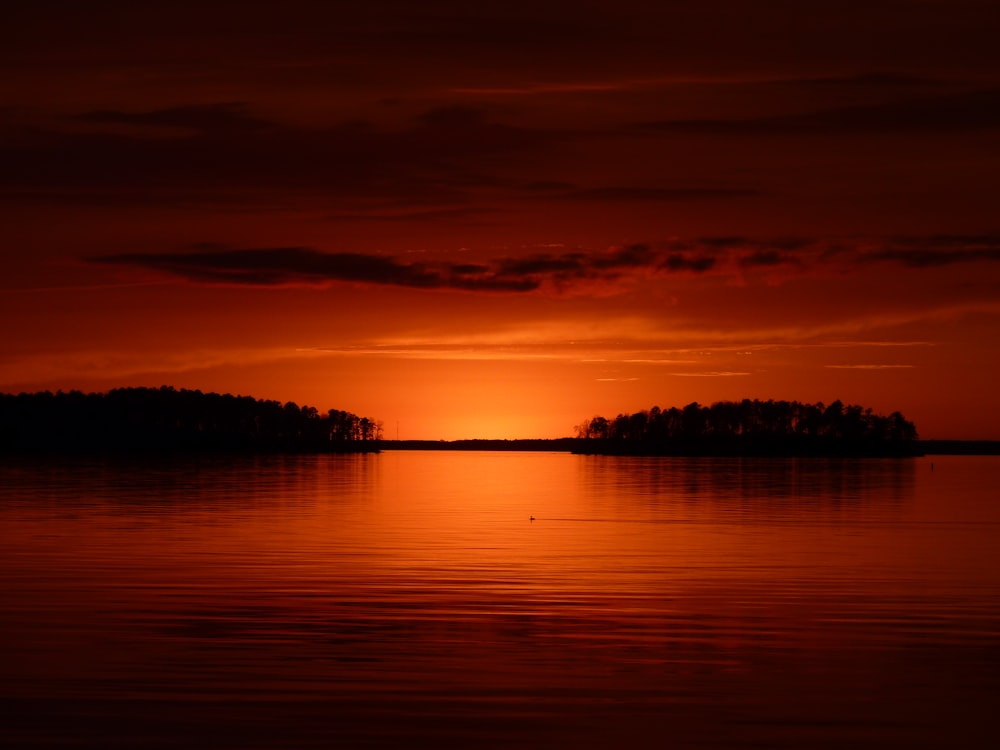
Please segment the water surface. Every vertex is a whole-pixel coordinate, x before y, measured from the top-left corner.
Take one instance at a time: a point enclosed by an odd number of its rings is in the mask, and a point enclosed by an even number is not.
[[[512,747],[985,747],[1000,739],[994,716],[1000,703],[1000,458],[942,457],[908,460],[678,459],[580,456],[538,453],[390,452],[378,455],[141,461],[4,462],[0,477],[0,747]]]

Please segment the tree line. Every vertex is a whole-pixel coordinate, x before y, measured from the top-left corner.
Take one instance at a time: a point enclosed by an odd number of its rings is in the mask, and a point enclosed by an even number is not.
[[[620,414],[613,419],[597,416],[577,426],[580,453],[627,453],[661,455],[916,455],[920,453],[917,430],[898,410],[887,416],[876,414],[870,408],[844,404],[839,399],[830,404],[745,399],[741,401],[723,401],[706,406],[693,402],[682,408],[673,407],[665,410],[655,407],[630,414]]]
[[[263,452],[356,452],[376,450],[383,433],[381,422],[333,408],[322,414],[314,407],[268,400],[163,386],[159,388],[118,388],[105,393],[84,393],[79,391],[0,394],[0,449],[7,451],[58,451],[215,450]]]

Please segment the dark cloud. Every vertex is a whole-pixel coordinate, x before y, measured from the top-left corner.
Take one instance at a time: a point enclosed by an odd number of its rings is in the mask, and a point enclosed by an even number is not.
[[[757,191],[747,189],[725,188],[696,188],[684,187],[676,188],[654,187],[603,187],[577,190],[563,193],[555,197],[565,200],[598,201],[621,201],[626,202],[649,201],[664,201],[664,202],[730,198],[756,195]]]
[[[369,282],[416,287],[431,287],[439,284],[438,275],[417,264],[404,265],[385,257],[351,253],[328,254],[301,247],[268,248],[225,250],[214,249],[184,254],[119,254],[95,257],[92,261],[98,263],[139,267],[166,272],[197,282],[271,286],[295,284],[314,284],[332,281]]]
[[[596,268],[636,268],[655,264],[656,260],[663,253],[657,251],[650,244],[635,243],[611,249],[606,253],[592,257],[591,262]]]
[[[706,247],[716,249],[723,249],[738,248],[754,242],[752,239],[739,236],[710,236],[696,239],[697,244]],[[689,247],[691,243],[687,241],[675,240],[672,246],[676,248],[685,248]]]
[[[815,240],[811,240],[798,237],[780,237],[778,238],[770,239],[767,243],[769,247],[784,251],[793,251],[805,249],[815,244]]]
[[[783,238],[760,240],[744,237],[706,237],[687,241],[675,240],[669,246],[692,254],[701,249],[705,256],[729,260],[742,269],[798,266],[802,269],[835,265],[846,268],[856,264],[890,263],[912,268],[930,268],[965,263],[1000,261],[1000,235],[979,234],[975,235],[931,235],[920,237],[830,239]]]
[[[403,142],[408,142],[417,152],[427,156],[449,159],[471,155],[490,155],[550,146],[571,134],[568,133],[510,126],[488,120],[484,112],[477,109],[459,106],[432,109],[418,118],[419,125],[411,131],[402,135]]]
[[[456,207],[472,188],[502,184],[489,174],[497,165],[549,151],[573,135],[565,131],[506,125],[490,121],[483,112],[467,108],[433,109],[406,126],[383,130],[366,121],[345,121],[331,126],[307,128],[259,118],[242,103],[222,102],[134,112],[111,110],[90,111],[62,121],[63,128],[21,128],[0,147],[0,190],[7,193],[92,201],[95,195],[132,201],[141,196],[182,202],[186,194],[203,201],[243,194],[258,200],[304,193],[350,201],[373,197],[384,203],[434,204],[446,208]]]
[[[498,260],[498,265],[501,273],[506,276],[527,276],[552,275],[562,277],[580,277],[586,274],[592,263],[588,262],[587,256],[582,253],[568,253],[560,255],[542,254],[520,258],[510,258]]]
[[[745,188],[677,186],[670,187],[624,186],[582,187],[567,182],[555,181],[538,181],[524,184],[510,186],[514,191],[544,198],[550,200],[569,201],[626,203],[647,202],[675,202],[740,198],[758,195],[760,191]]]
[[[868,239],[839,243],[833,252],[829,243],[802,239],[755,240],[743,237],[711,237],[669,241],[661,244],[633,243],[598,252],[573,249],[560,252],[541,252],[476,261],[406,261],[397,257],[346,252],[328,253],[305,247],[233,249],[209,243],[196,245],[197,252],[105,255],[87,259],[93,263],[157,271],[195,283],[260,286],[324,286],[336,283],[355,283],[414,288],[495,292],[529,292],[547,287],[565,291],[589,282],[612,282],[667,274],[738,273],[743,270],[790,268],[800,272],[855,264],[892,263],[916,269],[972,262],[1000,262],[1000,237],[978,236],[934,236],[883,241]]]
[[[206,2],[149,0],[139,5],[118,0],[82,3],[40,3],[6,3],[4,19],[7,33],[0,51],[8,70],[57,62],[95,67],[110,59],[127,68],[159,65],[212,75],[279,76],[293,87],[297,78],[318,68],[331,79],[386,87],[386,95],[396,95],[428,69],[440,79],[507,83],[525,78],[538,82],[676,73],[705,74],[749,69],[805,71],[820,77],[840,69],[923,70],[928,67],[995,70],[997,23],[989,2],[870,0],[862,4],[830,1],[749,3],[745,0],[651,3],[646,0],[619,0],[615,3],[559,0],[471,3],[454,0],[371,0],[361,3],[286,0],[277,13],[273,3],[225,0]]]
[[[526,275],[547,280],[559,285],[586,280],[601,280],[612,281],[635,272],[655,273],[660,272],[673,273],[682,272],[703,273],[713,268],[717,258],[707,254],[700,248],[694,247],[681,251],[672,251],[664,247],[638,243],[611,248],[601,253],[585,253],[577,251],[556,254],[546,253],[495,261],[503,277]]]
[[[495,291],[529,291],[538,287],[538,282],[532,278],[501,275],[489,267],[472,264],[439,264],[403,263],[391,257],[351,253],[324,253],[311,248],[287,247],[221,250],[209,246],[208,251],[179,254],[117,254],[90,258],[91,262],[161,271],[197,283],[260,286],[324,285],[336,282],[360,283],[429,289],[444,288]]]
[[[387,209],[331,214],[326,217],[330,220],[343,222],[414,223],[444,221],[456,221],[470,223],[481,223],[481,217],[495,212],[494,208],[450,207],[449,208],[408,210],[400,209]]]
[[[181,106],[144,112],[124,112],[112,110],[96,110],[71,117],[70,119],[90,123],[148,126],[187,129],[208,133],[235,134],[276,128],[275,124],[253,116],[250,112],[246,103],[239,102],[215,103],[214,104]]]
[[[483,113],[476,109],[462,106],[437,107],[424,113],[417,119],[422,123],[428,126],[452,131],[474,129],[487,124]]]
[[[934,87],[941,86],[942,82],[938,79],[904,72],[892,71],[872,71],[852,75],[819,77],[796,79],[786,83],[801,85],[827,87],[863,87],[880,88],[915,87]]]
[[[738,262],[741,268],[766,267],[771,267],[789,263],[793,260],[788,256],[775,250],[758,250],[749,254],[740,257]]]
[[[703,254],[659,250],[647,245],[630,245],[600,253],[574,251],[499,258],[484,262],[404,262],[394,257],[349,253],[327,253],[304,247],[225,249],[213,244],[202,244],[197,252],[179,253],[130,253],[99,256],[87,259],[93,263],[159,271],[196,283],[261,286],[325,285],[339,282],[384,285],[426,289],[523,292],[536,290],[548,284],[561,287],[579,281],[614,281],[632,270],[703,273],[714,267],[715,259]]]
[[[868,262],[891,262],[900,264],[910,268],[931,268],[958,264],[980,262],[1000,262],[1000,235],[934,235],[923,238],[897,238],[886,243],[877,249],[865,253],[861,258]]]
[[[875,261],[889,261],[896,262],[911,268],[927,268],[982,261],[1000,262],[1000,248],[957,251],[926,249],[897,249],[893,248],[871,253],[866,256],[866,260]]]
[[[811,113],[744,119],[684,119],[649,122],[640,125],[645,129],[663,132],[711,135],[777,135],[911,133],[945,133],[1000,128],[1000,88],[891,102],[841,107]]]
[[[709,256],[688,257],[677,253],[671,253],[663,258],[659,266],[667,269],[671,271],[680,271],[687,270],[700,273],[705,272],[714,267],[716,263],[716,258]]]
[[[684,250],[690,254],[701,248],[707,257],[724,258],[733,261],[740,269],[785,267],[814,268],[835,265],[846,267],[856,264],[891,263],[911,268],[929,268],[964,263],[1000,261],[1000,235],[979,234],[975,235],[930,235],[921,237],[861,238],[834,240],[823,239],[787,238],[760,240],[744,237],[707,237],[687,241],[675,240],[670,247]]]
[[[657,261],[660,267],[673,271],[685,270],[702,273],[714,270],[721,271],[734,269],[771,268],[782,266],[793,266],[804,268],[815,254],[817,241],[797,238],[784,238],[761,240],[740,236],[709,236],[688,240],[675,239],[666,244],[664,253]]]
[[[567,192],[572,190],[576,187],[571,183],[560,181],[534,181],[521,186],[521,189],[529,191],[548,192]]]

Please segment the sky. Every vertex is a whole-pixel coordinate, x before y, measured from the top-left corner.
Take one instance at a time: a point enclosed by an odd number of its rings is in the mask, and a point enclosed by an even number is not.
[[[853,403],[912,419],[923,438],[1000,439],[1000,187],[1000,18],[991,2],[969,0],[560,2],[367,0],[363,2],[40,2],[6,8],[0,35],[0,392],[172,385],[340,409],[382,421],[386,438],[425,439],[561,437],[592,416],[747,398]]]

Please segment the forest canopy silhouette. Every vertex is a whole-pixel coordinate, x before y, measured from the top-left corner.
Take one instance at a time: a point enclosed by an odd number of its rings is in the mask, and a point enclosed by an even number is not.
[[[749,400],[718,402],[706,407],[696,403],[664,410],[657,407],[609,419],[598,415],[576,427],[576,437],[556,440],[384,442],[382,422],[333,408],[324,413],[311,406],[164,386],[114,389],[106,393],[58,392],[0,394],[0,452],[121,452],[220,451],[263,453],[368,452],[383,448],[513,450],[567,450],[579,453],[637,455],[768,455],[867,456],[918,455],[921,451],[915,426],[896,411],[886,417],[858,405]]]
[[[357,452],[375,450],[382,433],[381,422],[332,408],[323,415],[314,407],[228,394],[208,393],[165,386],[158,388],[118,388],[105,393],[47,392],[13,395],[0,393],[0,451],[188,451],[295,452]]]
[[[916,455],[920,452],[916,427],[897,411],[885,417],[859,405],[845,405],[839,399],[828,405],[784,401],[745,399],[741,401],[723,401],[706,406],[693,402],[682,408],[661,409],[657,407],[629,414],[620,414],[613,419],[597,416],[577,426],[578,452],[656,455]]]

